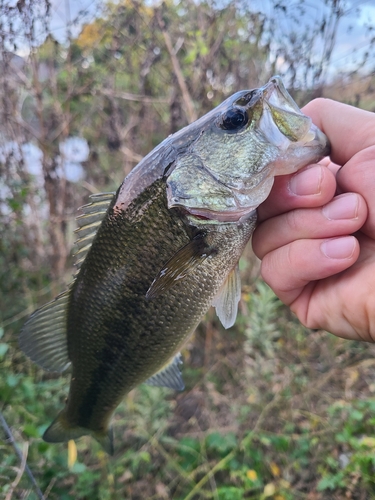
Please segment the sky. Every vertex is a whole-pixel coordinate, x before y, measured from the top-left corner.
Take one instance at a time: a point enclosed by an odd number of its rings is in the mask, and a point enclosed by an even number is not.
[[[365,51],[369,49],[371,38],[375,36],[375,30],[371,33],[366,30],[366,25],[372,25],[375,29],[375,4],[374,0],[341,0],[345,7],[345,15],[341,18],[338,26],[336,42],[331,58],[332,72],[343,71],[349,71],[354,68],[353,57],[358,61]],[[302,16],[298,16],[299,20],[299,27],[302,31],[308,27],[313,27],[320,23],[325,13],[327,14],[328,10],[323,0],[303,0],[306,13]],[[288,33],[291,29],[295,29],[296,24],[292,24],[288,15],[283,16],[278,10],[277,19],[278,21],[277,26],[279,33]],[[252,4],[261,12],[265,13],[268,17],[275,14],[271,0],[252,0]],[[287,2],[283,2],[288,4],[288,8],[292,11],[291,6],[299,4],[302,0],[290,0]],[[375,68],[375,52],[373,52],[372,63],[372,67]],[[319,49],[319,40],[316,40],[316,48]]]
[[[82,24],[92,21],[95,17],[96,13],[100,11],[100,5],[105,2],[98,0],[51,0],[51,29],[57,41],[62,43],[67,39],[68,26],[71,25],[72,36],[75,36],[79,34]]]
[[[366,25],[371,24],[375,27],[375,0],[341,0],[345,5],[346,15],[341,19],[338,30],[336,43],[331,62],[334,70],[350,70],[353,65],[353,57],[359,58],[369,47],[371,38],[375,36],[375,31],[371,33],[367,32]],[[54,37],[63,44],[67,39],[69,32],[74,36],[78,35],[84,23],[92,21],[99,12],[104,4],[102,0],[51,0],[51,20],[50,27]],[[305,14],[300,17],[300,27],[312,26],[320,21],[325,9],[324,0],[288,0],[287,4],[289,9],[294,5],[304,2],[305,8]],[[249,0],[249,6],[269,17],[275,15],[271,0]],[[292,25],[288,16],[282,16],[279,11],[276,15],[277,21],[277,28],[279,33],[286,33],[297,25]],[[20,55],[27,55],[27,48],[20,43],[18,53]],[[372,56],[373,68],[375,68],[375,55]],[[10,0],[12,4],[16,4],[16,0]],[[220,0],[216,0],[216,4],[220,4]],[[154,0],[147,0],[152,4]],[[221,0],[224,4],[228,0]]]
[[[334,69],[351,69],[353,56],[364,53],[369,48],[371,36],[375,36],[375,31],[371,34],[366,31],[366,25],[371,24],[375,27],[375,0],[346,0],[346,9],[347,15],[342,18],[338,28],[336,45],[332,57],[332,64]],[[87,22],[93,19],[103,3],[99,0],[52,0],[52,7],[51,28],[58,41],[62,42],[66,41],[67,27],[75,20],[79,21],[71,27],[73,35],[77,35],[81,29],[82,23]],[[310,26],[320,20],[325,9],[323,0],[305,0],[306,12],[305,16],[301,18],[301,26]],[[270,0],[251,0],[250,5],[255,9],[269,16],[273,15],[274,11]],[[280,20],[279,28],[281,32],[290,30],[291,26],[287,16]],[[288,5],[298,4],[302,0],[289,0]]]
[[[353,67],[353,53],[359,55],[369,48],[371,37],[375,37],[375,28],[372,33],[367,32],[366,26],[371,24],[375,27],[375,0],[346,0],[347,8],[347,15],[342,18],[337,33],[336,45],[331,60],[333,76],[336,71],[349,70]],[[99,12],[103,2],[96,0],[51,0],[51,19],[50,28],[53,35],[61,44],[65,43],[69,35],[74,36],[78,35],[84,23],[91,22]],[[84,171],[81,165],[88,157],[88,145],[82,138],[72,137],[60,145],[60,169],[59,174],[72,182],[79,182],[84,175]],[[306,25],[312,27],[321,20],[324,10],[324,0],[305,0],[306,12],[300,19],[301,29],[306,29]],[[37,177],[42,175],[40,158],[41,152],[36,146],[30,143],[25,145],[23,153],[28,170]],[[270,0],[251,0],[250,6],[269,17],[275,14]],[[292,26],[287,16],[278,15],[278,30],[282,33],[287,33]],[[12,143],[0,144],[0,163],[3,156],[9,153],[8,148],[17,148]],[[27,49],[20,42],[18,55],[27,55]],[[288,0],[288,7],[301,2],[301,0]],[[372,70],[375,71],[375,53],[372,57]],[[17,0],[10,0],[15,4]],[[228,0],[216,0],[225,2]]]

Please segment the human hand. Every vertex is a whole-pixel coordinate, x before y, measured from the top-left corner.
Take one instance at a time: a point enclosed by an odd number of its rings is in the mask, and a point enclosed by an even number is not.
[[[331,160],[335,163],[326,162],[326,166],[312,165],[290,176],[278,177],[269,197],[258,209],[260,223],[253,235],[253,249],[257,256],[262,259],[261,272],[264,279],[283,302],[289,306],[303,324],[311,328],[321,328],[348,339],[375,341],[375,114],[326,99],[316,99],[308,104],[303,110],[328,137],[332,145]]]

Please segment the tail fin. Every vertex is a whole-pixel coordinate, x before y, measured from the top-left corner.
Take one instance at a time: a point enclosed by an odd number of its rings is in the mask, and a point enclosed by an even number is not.
[[[56,418],[46,430],[43,435],[44,441],[51,443],[65,442],[73,439],[77,439],[85,435],[90,435],[97,440],[108,454],[112,455],[114,454],[113,433],[111,426],[103,432],[97,432],[83,427],[75,426],[69,423],[68,418],[67,420],[65,409],[58,414]]]
[[[108,454],[112,456],[114,455],[113,431],[112,427],[109,427],[107,432],[100,433],[98,432],[93,432],[91,433],[92,435],[99,443]]]

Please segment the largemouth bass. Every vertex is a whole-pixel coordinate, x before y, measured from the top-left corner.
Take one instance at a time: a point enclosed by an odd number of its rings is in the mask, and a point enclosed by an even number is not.
[[[35,312],[26,323],[20,335],[20,348],[34,361],[47,370],[61,372],[71,365],[72,372],[69,395],[65,407],[45,432],[43,438],[48,442],[62,442],[88,434],[98,440],[108,453],[114,453],[110,419],[126,393],[143,382],[179,390],[184,387],[179,367],[181,360],[179,351],[213,303],[224,327],[229,328],[235,321],[241,292],[238,261],[256,225],[256,208],[268,196],[276,175],[288,174],[329,154],[327,137],[299,109],[284,87],[279,77],[274,77],[262,88],[237,92],[200,119],[166,139],[142,160],[125,179],[117,192],[95,195],[79,217],[77,264],[79,271],[68,290]]]

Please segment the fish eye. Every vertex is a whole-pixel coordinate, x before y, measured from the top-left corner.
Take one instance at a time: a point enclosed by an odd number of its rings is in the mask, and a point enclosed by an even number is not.
[[[241,129],[248,121],[248,117],[247,112],[243,110],[238,108],[233,108],[235,109],[230,109],[223,115],[219,124],[220,128],[229,131],[235,131]]]

